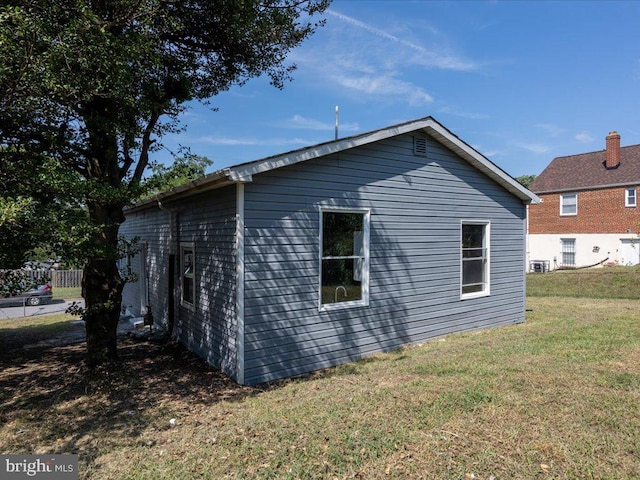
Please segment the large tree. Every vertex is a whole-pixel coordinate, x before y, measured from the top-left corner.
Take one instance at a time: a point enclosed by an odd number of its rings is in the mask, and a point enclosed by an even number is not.
[[[43,166],[52,171],[57,198],[70,194],[87,210],[88,226],[75,233],[74,244],[85,258],[82,292],[86,305],[87,360],[90,366],[117,358],[116,332],[124,283],[117,269],[119,225],[124,221],[123,208],[141,195],[140,184],[163,135],[179,128],[178,118],[191,100],[208,100],[222,91],[266,73],[275,87],[282,88],[295,66],[286,64],[286,56],[319,26],[311,20],[327,8],[328,0],[26,0],[2,2],[0,15],[0,169],[7,165],[42,175]]]

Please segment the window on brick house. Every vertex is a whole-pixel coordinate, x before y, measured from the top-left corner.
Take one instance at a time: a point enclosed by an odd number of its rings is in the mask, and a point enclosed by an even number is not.
[[[636,193],[636,189],[634,188],[628,188],[627,190],[626,188],[625,201],[625,206],[628,207],[636,207],[637,201]]]
[[[560,196],[560,215],[563,216],[577,215],[577,196],[576,192],[571,194],[564,194]]]
[[[576,239],[561,239],[561,260],[563,266],[576,266]]]

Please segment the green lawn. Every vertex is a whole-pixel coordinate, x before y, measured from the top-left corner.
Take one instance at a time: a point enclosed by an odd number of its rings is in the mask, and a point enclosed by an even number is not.
[[[54,287],[53,290],[53,300],[59,299],[70,300],[74,300],[82,298],[81,291],[81,287]]]
[[[123,341],[120,348],[126,364],[106,375],[88,374],[81,365],[82,346],[53,349],[29,357],[4,359],[0,377],[0,451],[4,453],[44,452],[80,454],[80,479],[249,478],[272,479],[406,479],[638,479],[640,466],[640,300],[599,300],[553,297],[530,298],[525,324],[449,336],[297,379],[255,389],[237,386],[178,347]]]
[[[605,267],[580,270],[560,270],[542,274],[527,274],[527,296],[557,296],[595,298],[613,298],[640,299],[640,267]]]

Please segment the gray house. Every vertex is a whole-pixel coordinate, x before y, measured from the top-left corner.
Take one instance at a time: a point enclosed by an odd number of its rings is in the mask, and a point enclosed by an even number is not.
[[[251,384],[297,375],[358,359],[368,354],[450,333],[524,322],[526,205],[537,201],[537,197],[431,117],[425,118],[227,168],[129,208],[120,232],[128,238],[139,237],[141,250],[130,262],[141,278],[125,288],[124,305],[139,314],[150,304],[155,320],[162,328],[172,322],[177,340],[240,383]]]

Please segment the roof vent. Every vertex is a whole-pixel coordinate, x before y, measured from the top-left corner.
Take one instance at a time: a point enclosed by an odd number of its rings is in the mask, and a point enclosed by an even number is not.
[[[426,157],[427,155],[427,142],[426,138],[421,137],[417,137],[413,136],[414,144],[413,143],[414,150],[414,155]]]

